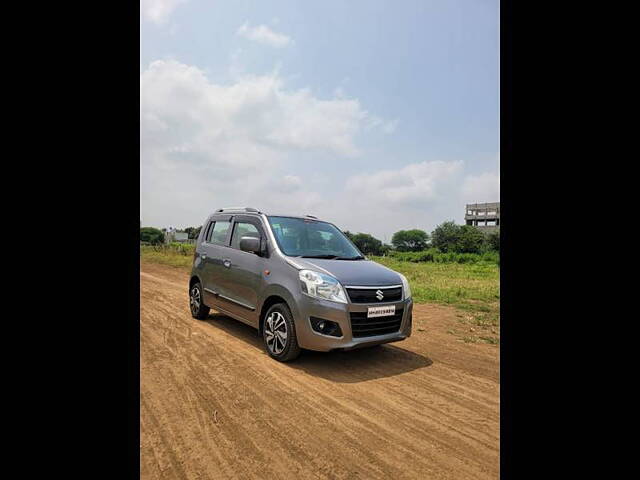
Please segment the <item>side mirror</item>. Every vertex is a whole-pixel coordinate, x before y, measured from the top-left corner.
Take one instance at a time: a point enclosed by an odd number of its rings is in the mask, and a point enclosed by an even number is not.
[[[260,254],[261,250],[260,246],[261,242],[259,237],[254,237],[244,236],[246,237],[241,237],[239,245],[241,250],[252,253]]]

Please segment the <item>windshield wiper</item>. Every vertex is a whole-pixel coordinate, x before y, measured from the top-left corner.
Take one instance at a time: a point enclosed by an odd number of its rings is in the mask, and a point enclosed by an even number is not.
[[[321,254],[319,255],[303,255],[300,257],[305,258],[312,258],[327,259],[348,260],[360,260],[365,258],[366,257],[360,255],[353,257],[344,257],[336,255],[328,254]]]

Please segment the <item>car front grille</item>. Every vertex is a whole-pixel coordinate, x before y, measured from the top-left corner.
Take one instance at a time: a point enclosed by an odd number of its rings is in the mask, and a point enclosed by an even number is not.
[[[402,300],[402,287],[388,287],[368,288],[367,289],[346,287],[347,293],[352,303],[377,303],[396,302]],[[379,300],[377,291],[382,292],[383,298]]]
[[[398,332],[401,326],[403,310],[396,310],[395,315],[391,316],[367,318],[367,311],[361,312],[351,312],[350,315],[353,338],[367,337]]]

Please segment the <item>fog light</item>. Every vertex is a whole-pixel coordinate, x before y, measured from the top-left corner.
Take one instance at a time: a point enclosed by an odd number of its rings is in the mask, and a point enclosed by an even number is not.
[[[313,330],[324,335],[338,337],[342,337],[342,332],[339,324],[335,322],[314,317],[310,317],[310,322]]]

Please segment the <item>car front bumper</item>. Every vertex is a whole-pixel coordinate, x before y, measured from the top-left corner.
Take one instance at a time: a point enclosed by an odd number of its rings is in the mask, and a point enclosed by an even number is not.
[[[298,343],[302,348],[319,351],[347,350],[403,340],[411,336],[412,326],[412,311],[413,303],[411,299],[406,299],[398,302],[371,304],[350,303],[344,304],[318,299],[304,295],[298,304],[300,313],[296,319],[296,330]],[[351,324],[351,312],[367,312],[369,307],[395,305],[396,311],[403,310],[399,331],[380,335],[361,337],[354,337]],[[310,317],[314,317],[335,322],[339,325],[342,332],[342,337],[329,336],[316,332],[311,325]]]

